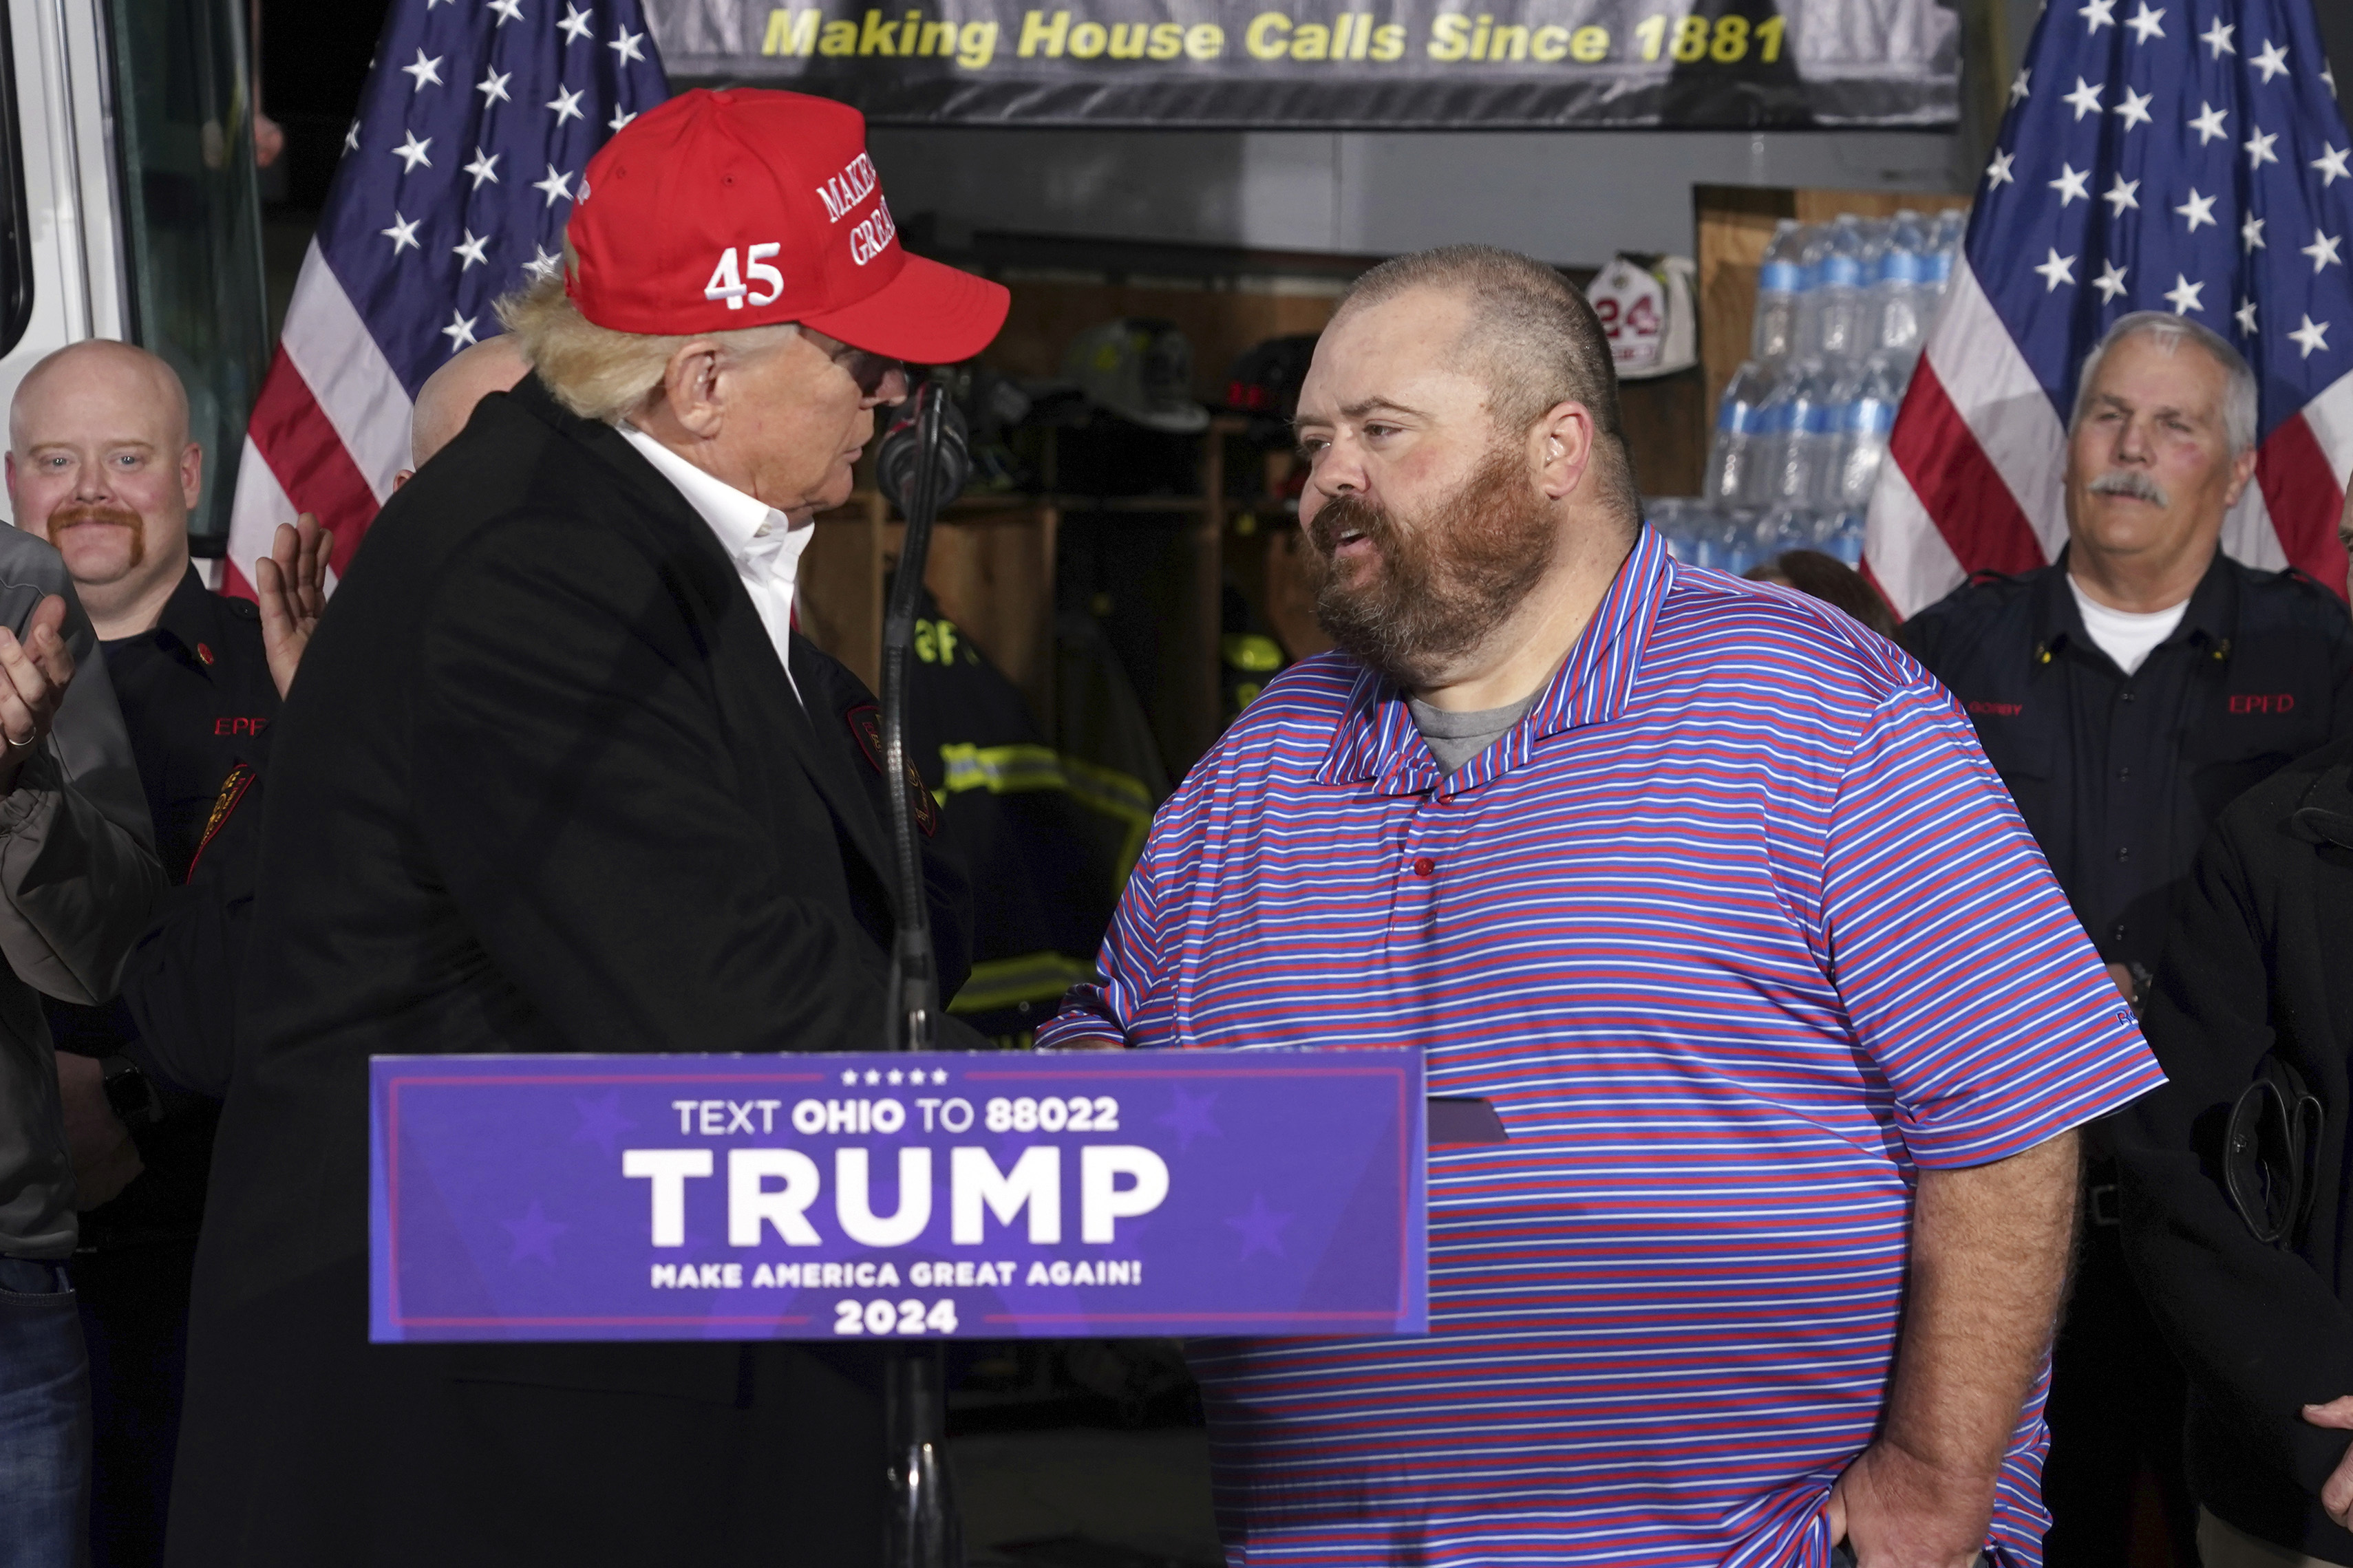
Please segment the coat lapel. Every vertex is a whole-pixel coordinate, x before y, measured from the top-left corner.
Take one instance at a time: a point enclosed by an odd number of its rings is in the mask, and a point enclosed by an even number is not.
[[[825,801],[844,837],[867,864],[896,908],[900,900],[884,835],[840,745],[829,745],[816,731],[816,715],[800,701],[774,656],[774,645],[734,566],[701,515],[613,426],[580,418],[559,405],[535,376],[524,379],[509,395],[612,470],[635,500],[681,537],[681,547],[700,559],[706,574],[723,585],[732,624],[757,638],[757,649],[744,649],[743,657],[756,658],[776,679],[763,683],[772,700],[762,704],[786,737],[795,760]],[[713,644],[713,656],[734,644]]]

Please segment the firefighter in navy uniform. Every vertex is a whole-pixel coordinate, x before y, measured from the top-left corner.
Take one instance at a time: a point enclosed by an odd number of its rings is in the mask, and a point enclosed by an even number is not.
[[[102,341],[59,351],[26,378],[15,408],[28,450],[12,464],[19,525],[56,544],[91,617],[129,737],[168,883],[185,883],[224,798],[233,800],[263,760],[280,698],[257,605],[207,592],[190,562],[186,520],[202,487],[202,450],[188,440],[185,394],[169,365],[141,349]],[[58,1051],[97,1062],[99,1072],[60,1070],[84,1210],[74,1269],[90,1359],[94,1417],[93,1558],[100,1568],[160,1562],[180,1396],[191,1269],[206,1191],[218,1105],[162,1072],[121,997],[101,1007],[46,1003]],[[314,580],[324,574],[315,523],[301,532]]]
[[[2070,431],[2065,489],[2070,543],[2053,566],[1972,583],[1908,622],[1903,640],[1959,700],[2118,985],[2137,1006],[2156,966],[2176,898],[2211,823],[2230,801],[2296,757],[2353,729],[2353,623],[2337,596],[2302,574],[2252,570],[2220,552],[2221,524],[2253,473],[2257,390],[2244,362],[2219,336],[2153,311],[2122,318],[2085,364]],[[2182,1381],[2124,1269],[2105,1129],[2092,1128],[2083,1251],[2075,1291],[2054,1356],[2045,1497],[2054,1517],[2050,1560],[2089,1568],[2126,1563],[2137,1486],[2144,1468],[2157,1479],[2179,1562],[2192,1562],[2193,1509],[2181,1478]]]

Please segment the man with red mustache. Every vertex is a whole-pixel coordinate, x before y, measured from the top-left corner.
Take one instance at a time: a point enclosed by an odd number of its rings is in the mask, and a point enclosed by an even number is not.
[[[301,634],[283,606],[291,584],[303,617],[313,618],[323,594],[324,539],[313,521],[281,531],[280,559],[256,571],[279,609],[270,624],[254,604],[210,594],[191,564],[187,518],[202,494],[205,452],[189,438],[187,397],[175,372],[147,349],[92,340],[51,353],[21,382],[12,408],[9,482],[20,528],[55,545],[92,621],[132,745],[160,859],[171,883],[181,884],[221,820],[266,757],[269,730],[300,652]],[[93,1363],[95,1542],[100,1567],[159,1562],[177,1420],[190,1277],[218,1107],[147,1070],[156,1061],[121,998],[96,1007],[53,1000],[48,1007],[82,1212],[75,1278]]]
[[[1300,512],[1323,571],[1317,615],[1338,646],[1277,676],[1161,810],[1101,957],[1105,984],[1077,988],[1039,1044],[1179,1048],[1420,1045],[1432,1094],[1491,1100],[1509,1141],[1433,1150],[1429,1163],[1431,1333],[1418,1339],[1226,1341],[1198,1347],[1229,1559],[1324,1567],[1638,1562],[1647,1568],[1825,1568],[1840,1546],[1864,1568],[2028,1568],[2042,1562],[2040,1386],[2072,1242],[2077,1125],[2158,1082],[2153,1062],[1956,705],[1917,664],[1841,613],[1801,595],[1680,566],[1641,521],[1606,340],[1584,298],[1554,269],[1503,251],[1461,246],[1392,260],[1355,283],[1317,346],[1296,419],[1309,476]]]

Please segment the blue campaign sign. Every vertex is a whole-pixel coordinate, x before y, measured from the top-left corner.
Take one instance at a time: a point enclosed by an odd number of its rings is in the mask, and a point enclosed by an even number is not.
[[[1371,1335],[1426,1332],[1425,1108],[1421,1056],[1406,1049],[907,1055],[402,1057],[371,1062],[371,1340],[810,1339],[877,1336]]]

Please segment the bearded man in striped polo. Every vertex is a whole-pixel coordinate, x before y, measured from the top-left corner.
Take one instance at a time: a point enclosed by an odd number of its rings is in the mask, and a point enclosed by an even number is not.
[[[1430,1163],[1431,1331],[1427,1338],[1199,1343],[1229,1562],[1308,1565],[1640,1564],[2029,1568],[2041,1563],[2041,1392],[2072,1238],[2078,1126],[2160,1081],[2131,1019],[1953,701],[1912,659],[1837,611],[1790,592],[1678,565],[1640,519],[1606,339],[1580,295],[1551,268],[1468,246],[1398,258],[1356,282],[1321,340],[1299,404],[1303,524],[1323,572],[1318,613],[1338,647],[1279,676],[1162,808],[1102,957],[1105,983],[1075,991],[1040,1044],[1173,1049],[1421,1045],[1433,1094],[1491,1100],[1509,1142],[1433,1151]]]

